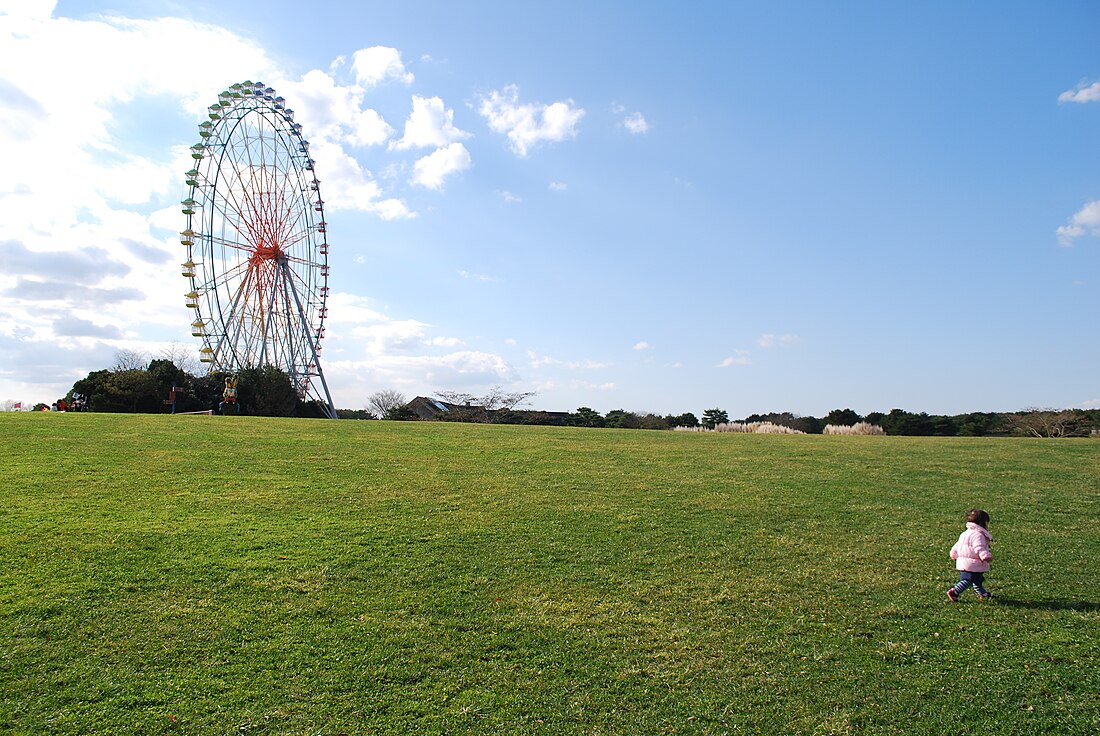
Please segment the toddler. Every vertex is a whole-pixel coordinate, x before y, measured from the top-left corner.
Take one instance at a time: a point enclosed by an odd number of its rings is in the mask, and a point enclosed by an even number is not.
[[[990,520],[988,513],[983,510],[975,508],[968,511],[966,519],[966,528],[950,551],[950,557],[956,561],[956,567],[960,572],[960,581],[946,592],[950,602],[957,602],[960,595],[972,585],[982,602],[992,598],[992,594],[984,588],[984,575],[990,568],[991,553],[989,545],[991,538],[988,528]]]

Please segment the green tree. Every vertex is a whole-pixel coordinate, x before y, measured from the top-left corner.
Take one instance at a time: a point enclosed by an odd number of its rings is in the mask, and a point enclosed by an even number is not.
[[[885,413],[875,411],[877,412],[871,412],[864,417],[864,421],[877,426],[881,426],[881,421],[886,417]]]
[[[110,372],[106,385],[105,403],[109,407],[102,411],[140,413],[156,413],[162,410],[163,404],[155,383],[147,371],[136,369]]]
[[[691,411],[677,416],[669,415],[665,417],[666,422],[669,428],[680,427],[698,427],[700,423],[698,418]]]
[[[571,416],[571,420],[575,426],[588,427],[601,427],[605,426],[603,417],[591,407],[581,406]]]
[[[728,414],[725,410],[716,408],[704,410],[702,421],[702,425],[708,429],[713,429],[719,424],[728,423],[729,419]]]
[[[634,429],[639,428],[640,424],[639,418],[636,414],[620,409],[608,411],[604,418],[604,423],[607,428],[615,428]]]
[[[862,417],[856,412],[848,407],[844,409],[835,409],[829,412],[825,419],[825,423],[829,425],[840,426],[852,426],[862,421]]]
[[[382,418],[387,420],[400,421],[414,421],[419,419],[418,415],[411,409],[404,405],[390,408]]]
[[[912,436],[928,436],[932,434],[932,424],[929,417],[926,413],[915,414],[899,409],[893,409],[881,420],[880,425],[889,435]]]
[[[641,429],[662,430],[667,429],[671,426],[665,418],[649,412],[642,414],[635,414],[638,423],[637,426]]]
[[[276,367],[269,365],[259,368],[245,368],[238,373],[238,400],[241,406],[241,413],[258,416],[288,417],[294,416],[299,399],[288,375]]]

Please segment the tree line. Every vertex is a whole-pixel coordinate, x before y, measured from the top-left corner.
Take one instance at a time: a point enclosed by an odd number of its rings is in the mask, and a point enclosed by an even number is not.
[[[194,367],[172,354],[149,360],[139,354],[120,351],[112,368],[91,372],[54,404],[76,406],[86,411],[148,413],[218,411],[224,396],[226,373],[194,374]],[[850,408],[836,409],[821,418],[787,412],[749,415],[735,422],[768,422],[809,434],[821,434],[827,425],[850,426],[862,421],[880,427],[889,435],[912,436],[1000,436],[1067,437],[1100,435],[1100,409],[1027,409],[1016,412],[977,412],[955,415],[932,415],[898,409],[861,415]],[[585,405],[572,412],[552,412],[517,408],[534,396],[533,392],[505,392],[498,385],[483,396],[451,391],[438,391],[434,397],[454,409],[436,417],[443,421],[629,429],[667,430],[680,427],[712,429],[731,420],[727,412],[719,408],[706,409],[700,417],[691,412],[664,415],[615,409],[603,414]],[[244,369],[236,374],[239,414],[282,417],[324,417],[324,410],[313,401],[302,401],[286,372],[272,366]],[[336,415],[348,419],[419,420],[403,394],[389,389],[371,394],[364,409],[339,409]],[[35,409],[50,408],[40,402]]]
[[[172,413],[220,411],[224,396],[227,374],[215,372],[203,375],[193,375],[168,358],[155,358],[142,365],[136,362],[131,354],[118,357],[114,368],[95,371],[75,382],[71,390],[54,404],[77,405],[86,411],[132,413]],[[245,415],[283,417],[324,417],[323,409],[314,402],[301,400],[288,374],[273,366],[243,369],[236,374],[236,391],[237,405],[232,412]]]
[[[460,404],[463,411],[451,411],[436,417],[440,421],[453,421],[630,429],[668,430],[680,427],[713,429],[718,425],[734,421],[746,423],[767,422],[809,434],[822,434],[826,426],[850,426],[863,422],[880,427],[889,435],[910,436],[998,436],[1021,435],[1044,437],[1096,436],[1100,431],[1100,409],[1083,410],[1027,409],[1017,412],[975,412],[956,415],[932,415],[893,408],[889,413],[873,412],[863,415],[849,408],[833,410],[823,417],[806,416],[787,412],[748,415],[742,419],[731,420],[727,412],[719,408],[706,409],[699,418],[692,412],[664,415],[615,409],[603,414],[585,405],[572,412],[553,412],[517,409],[518,405],[534,394],[503,394],[498,386],[485,397],[449,392],[437,392],[435,399]],[[358,418],[372,418],[396,420],[416,420],[420,418],[407,409],[408,403],[403,395],[395,391],[381,391],[369,397],[367,407]]]

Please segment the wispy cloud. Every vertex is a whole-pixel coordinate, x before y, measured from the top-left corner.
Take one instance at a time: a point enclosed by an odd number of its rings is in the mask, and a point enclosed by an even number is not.
[[[641,112],[634,112],[622,120],[622,126],[629,132],[635,135],[641,135],[647,133],[650,128],[649,124]]]
[[[1068,102],[1077,103],[1100,102],[1100,82],[1087,83],[1083,82],[1074,89],[1066,91],[1059,95],[1058,100],[1061,104]]]
[[[1056,232],[1059,242],[1064,246],[1072,246],[1077,239],[1086,235],[1095,236],[1100,236],[1100,200],[1094,200],[1089,202],[1070,218],[1067,225],[1060,226]]]
[[[560,192],[565,191],[569,188],[567,183],[554,181],[549,184],[549,190],[555,192]]]
[[[639,341],[633,346],[633,350],[638,351],[642,351],[650,349],[651,347],[650,343],[643,341]]]
[[[611,367],[610,363],[601,362],[588,359],[576,361],[566,361],[549,356],[540,355],[534,351],[528,351],[528,357],[532,368],[537,368],[545,366],[558,366],[567,368],[571,370],[596,370]]]
[[[800,338],[796,335],[788,334],[777,335],[768,333],[769,334],[763,334],[758,338],[757,343],[759,346],[766,349],[774,347],[781,347],[793,345],[799,342]]]
[[[459,270],[458,273],[463,279],[485,282],[489,282],[498,280],[495,277],[483,274],[481,274],[465,270]]]
[[[649,131],[650,125],[642,113],[636,111],[625,115],[621,120],[618,125],[634,135],[643,135]],[[623,115],[627,109],[622,105],[617,103],[612,105],[612,112],[617,115]]]
[[[547,104],[519,102],[519,88],[515,85],[509,85],[500,90],[495,90],[482,98],[478,111],[485,119],[492,130],[506,135],[513,151],[519,157],[526,157],[532,148],[544,142],[557,142],[576,137],[578,123],[585,114],[584,109],[577,107],[572,99]]]
[[[722,368],[727,368],[737,366],[742,366],[751,364],[751,359],[749,351],[743,350],[737,350],[733,356],[726,357],[715,367]]]

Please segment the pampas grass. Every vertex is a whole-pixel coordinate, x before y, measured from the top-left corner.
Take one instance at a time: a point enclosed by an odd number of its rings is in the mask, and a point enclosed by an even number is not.
[[[724,423],[716,425],[716,431],[721,432],[750,433],[769,434],[804,434],[804,432],[770,422],[734,422],[730,423]]]
[[[673,430],[688,432],[720,432],[743,433],[772,434],[805,434],[802,431],[770,422],[732,422],[718,424],[713,430],[701,426],[695,427],[677,426]],[[854,425],[826,425],[822,434],[831,435],[854,435],[877,436],[887,435],[882,427],[865,422],[860,422]]]
[[[824,435],[873,435],[875,436],[886,435],[885,430],[880,426],[864,422],[860,422],[853,425],[826,425],[823,431]]]
[[[757,433],[762,434],[805,434],[801,431],[769,422],[733,422],[718,424],[713,430],[705,427],[692,427],[678,426],[673,429],[676,431],[705,432]]]

